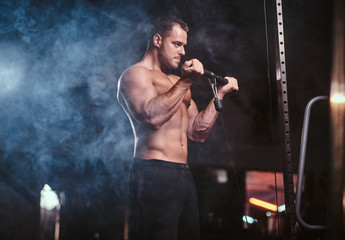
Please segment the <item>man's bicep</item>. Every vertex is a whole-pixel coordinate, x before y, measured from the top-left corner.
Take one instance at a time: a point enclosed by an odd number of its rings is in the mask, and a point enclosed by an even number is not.
[[[126,74],[121,78],[121,82],[119,88],[120,93],[127,106],[129,111],[133,114],[137,115],[141,115],[145,113],[145,104],[152,99],[157,96],[156,91],[151,81],[146,74],[134,73],[129,73],[131,74]]]
[[[194,121],[196,117],[199,112],[195,103],[192,99],[191,102],[191,103],[188,109],[189,126],[188,127],[188,137],[190,140],[194,140],[193,137],[193,127]]]

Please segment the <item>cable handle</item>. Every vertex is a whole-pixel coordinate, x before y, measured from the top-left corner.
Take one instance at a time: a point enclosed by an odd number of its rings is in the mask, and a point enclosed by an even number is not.
[[[208,70],[204,69],[204,76],[208,78],[215,83],[217,84],[215,85],[221,85],[219,86],[226,85],[228,82],[228,80],[223,77],[216,74]]]
[[[210,85],[214,95],[215,100],[214,101],[215,108],[217,112],[221,112],[223,107],[222,102],[223,101],[219,99],[217,91],[217,86],[215,82],[210,82]]]
[[[222,102],[219,98],[215,98],[214,102],[215,108],[218,112],[221,112],[223,108]]]

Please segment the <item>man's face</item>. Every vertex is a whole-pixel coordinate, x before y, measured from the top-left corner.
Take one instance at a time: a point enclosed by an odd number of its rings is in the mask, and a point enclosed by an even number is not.
[[[162,38],[162,42],[161,46],[159,50],[159,60],[163,67],[170,69],[177,69],[179,64],[181,60],[181,57],[185,55],[185,50],[184,48],[187,43],[187,32],[182,29],[179,25],[174,25],[168,35]]]

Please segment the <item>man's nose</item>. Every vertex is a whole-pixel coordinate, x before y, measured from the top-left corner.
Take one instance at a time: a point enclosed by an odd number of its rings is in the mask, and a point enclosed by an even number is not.
[[[183,46],[180,48],[179,54],[182,56],[186,55],[185,54],[185,50]]]

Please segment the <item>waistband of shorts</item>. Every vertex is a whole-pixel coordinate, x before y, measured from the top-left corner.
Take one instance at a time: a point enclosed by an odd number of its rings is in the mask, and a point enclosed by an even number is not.
[[[177,169],[189,169],[189,165],[184,163],[179,163],[156,159],[146,159],[134,158],[132,164],[132,166],[140,167],[159,166],[167,167]]]

